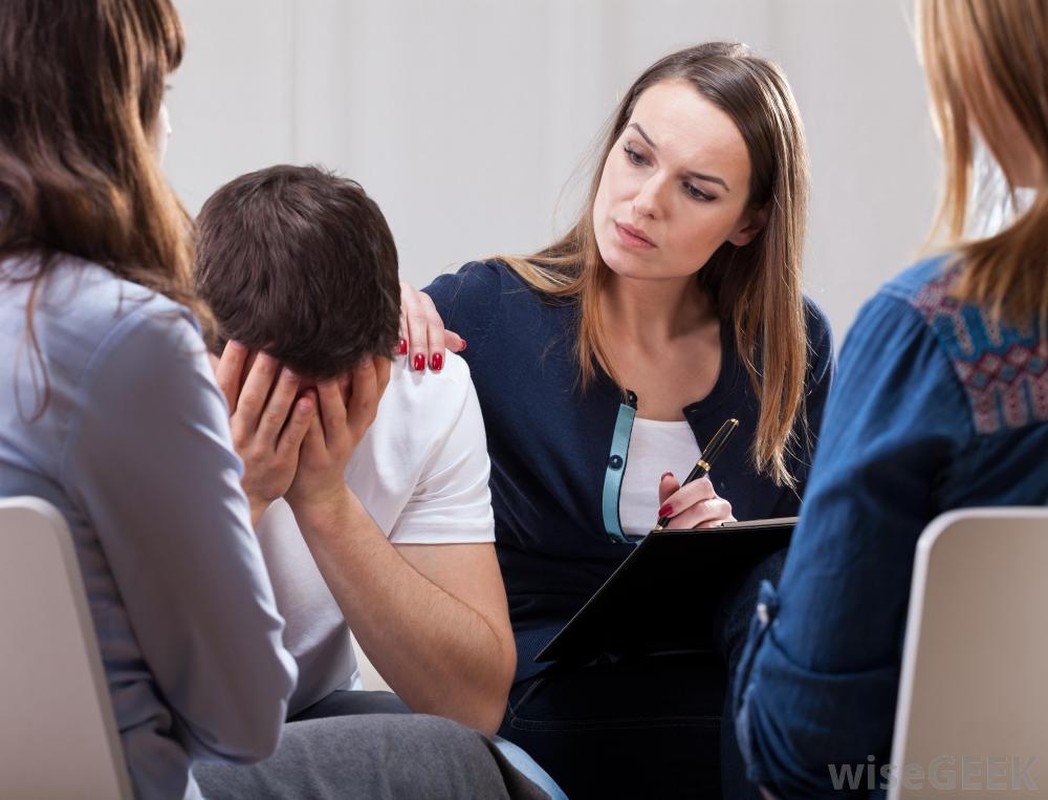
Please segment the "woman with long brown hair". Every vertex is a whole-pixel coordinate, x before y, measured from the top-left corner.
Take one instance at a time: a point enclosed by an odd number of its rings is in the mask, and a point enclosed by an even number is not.
[[[831,370],[832,350],[827,322],[800,290],[808,180],[804,134],[789,86],[777,67],[737,44],[709,43],[670,54],[647,69],[627,91],[612,118],[584,210],[566,236],[536,254],[477,262],[436,280],[427,290],[446,325],[469,340],[465,356],[478,392],[488,434],[497,541],[518,647],[519,667],[501,734],[521,745],[554,776],[570,797],[691,796],[719,791],[717,722],[723,699],[721,667],[705,653],[647,655],[580,666],[537,665],[533,658],[615,569],[662,515],[674,527],[714,525],[726,520],[790,516],[797,512]],[[734,593],[724,597],[716,637],[726,662],[733,664],[756,591],[757,576],[777,575],[775,558],[739,570]],[[711,477],[681,487],[680,482],[718,427],[731,417],[740,420],[740,431],[721,455]],[[681,625],[694,624],[684,609],[652,609],[652,613],[679,615]],[[723,750],[730,760],[735,751],[730,724]],[[417,340],[412,354],[416,369],[426,365]],[[730,780],[725,785],[733,798],[746,791]]]
[[[230,438],[224,401],[214,381],[199,332],[210,316],[191,293],[191,222],[163,176],[158,158],[167,132],[162,105],[165,78],[181,61],[184,36],[170,0],[9,0],[0,5],[0,357],[0,496],[40,496],[60,509],[73,534],[133,791],[139,797],[198,797],[189,767],[194,759],[246,761],[265,757],[275,748],[295,675],[294,663],[280,641],[283,626],[253,531]]]
[[[934,253],[887,284],[864,306],[842,349],[840,373],[830,397],[806,501],[777,591],[766,586],[737,680],[738,735],[753,777],[779,798],[838,797],[841,769],[855,769],[864,787],[881,790],[902,765],[888,765],[912,570],[918,538],[930,520],[950,509],[978,506],[1043,505],[1048,501],[1048,51],[1048,3],[1043,0],[917,0],[918,39],[945,158],[944,191],[933,235]],[[1008,189],[1012,217],[987,234],[986,209],[973,205],[972,182],[978,155],[985,148],[1000,167]]]
[[[421,715],[359,715],[283,723],[297,668],[282,642],[284,626],[253,527],[266,504],[250,504],[240,483],[245,469],[233,450],[226,402],[212,372],[201,333],[212,317],[191,291],[192,224],[160,171],[167,130],[163,80],[181,61],[184,37],[171,0],[4,0],[0,16],[0,496],[37,496],[56,506],[69,525],[83,578],[132,790],[140,798],[208,798],[358,797],[535,798],[546,795],[513,769],[485,736],[449,720]],[[299,396],[300,380],[285,371],[272,392],[261,392],[266,416],[252,432],[252,445],[263,449],[290,483],[304,437],[322,404],[324,424],[348,417],[335,384]],[[327,470],[344,490],[342,469]],[[33,691],[54,691],[43,682]]]

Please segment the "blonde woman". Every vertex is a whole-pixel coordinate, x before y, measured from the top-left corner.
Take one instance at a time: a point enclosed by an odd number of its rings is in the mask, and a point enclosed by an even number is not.
[[[518,649],[518,669],[501,735],[521,745],[554,776],[570,797],[716,795],[720,789],[718,723],[724,695],[722,665],[705,654],[649,655],[577,666],[536,664],[533,658],[617,567],[661,515],[675,528],[717,524],[725,520],[794,515],[798,508],[831,370],[832,352],[827,322],[801,292],[801,263],[808,183],[804,136],[790,88],[778,68],[737,44],[710,43],[677,52],[650,66],[627,91],[612,119],[585,209],[566,236],[536,254],[467,264],[455,275],[441,276],[426,290],[447,326],[462,335],[487,428],[497,541]],[[714,599],[725,607],[716,635],[724,658],[733,664],[756,593],[756,580],[744,574],[778,575],[774,560],[740,570],[735,596]],[[742,423],[709,479],[679,485],[716,429],[729,417]],[[693,613],[709,619],[710,609],[652,609],[693,625]],[[417,336],[410,355],[417,369],[426,365]],[[727,724],[726,756],[737,751]],[[742,797],[729,779],[729,796]]]
[[[918,0],[917,11],[920,47],[945,156],[945,189],[935,230],[945,234],[945,247],[887,284],[866,304],[843,346],[839,376],[830,398],[806,501],[777,592],[763,586],[761,604],[737,679],[738,736],[752,776],[779,798],[836,797],[827,764],[869,764],[873,775],[889,758],[903,635],[916,542],[925,525],[940,512],[966,506],[1043,505],[1048,499],[1048,172],[1048,4],[1043,0]],[[1010,224],[992,235],[966,239],[966,221],[979,225],[980,208],[970,208],[970,176],[979,139],[1001,167],[1018,210]]]

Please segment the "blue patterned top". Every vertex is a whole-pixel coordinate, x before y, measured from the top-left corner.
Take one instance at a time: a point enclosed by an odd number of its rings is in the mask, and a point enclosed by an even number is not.
[[[1037,420],[1048,420],[1048,341],[1039,334],[1033,321],[1022,327],[1003,325],[991,318],[985,309],[959,302],[951,293],[962,272],[954,266],[925,284],[912,303],[935,333],[971,403],[974,429],[980,434],[990,434],[1009,428],[1018,428]]]
[[[992,322],[986,308],[960,302],[950,294],[959,273],[942,258],[922,262],[894,279],[864,306],[842,349],[838,376],[830,393],[804,505],[778,589],[762,587],[763,608],[754,621],[737,676],[735,702],[739,740],[752,777],[781,798],[841,797],[833,788],[830,765],[879,766],[888,764],[911,578],[917,540],[928,522],[944,511],[963,507],[1048,504],[1048,337],[1034,320],[1017,326]]]

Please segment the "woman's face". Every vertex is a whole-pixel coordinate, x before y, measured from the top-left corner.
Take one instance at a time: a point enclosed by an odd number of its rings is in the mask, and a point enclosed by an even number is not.
[[[750,162],[745,142],[731,118],[683,81],[662,81],[643,92],[636,103],[631,117],[606,159],[594,204],[593,221],[597,244],[603,260],[618,276],[639,279],[673,279],[695,274],[726,240],[740,246],[749,243],[760,229],[760,215],[748,209]]]

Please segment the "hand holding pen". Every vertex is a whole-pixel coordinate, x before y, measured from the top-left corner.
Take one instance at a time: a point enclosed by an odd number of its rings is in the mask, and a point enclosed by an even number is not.
[[[660,499],[663,504],[659,511],[659,519],[653,530],[663,530],[672,518],[680,517],[687,511],[701,505],[701,513],[687,515],[676,527],[692,528],[709,522],[720,522],[732,519],[730,503],[717,495],[709,481],[704,479],[709,472],[715,459],[722,451],[731,435],[738,427],[738,419],[728,419],[717,431],[702,451],[698,460],[682,484],[674,488],[671,472],[664,474],[660,483]],[[690,494],[696,495],[690,499],[683,496],[684,490],[689,484],[693,484]]]

